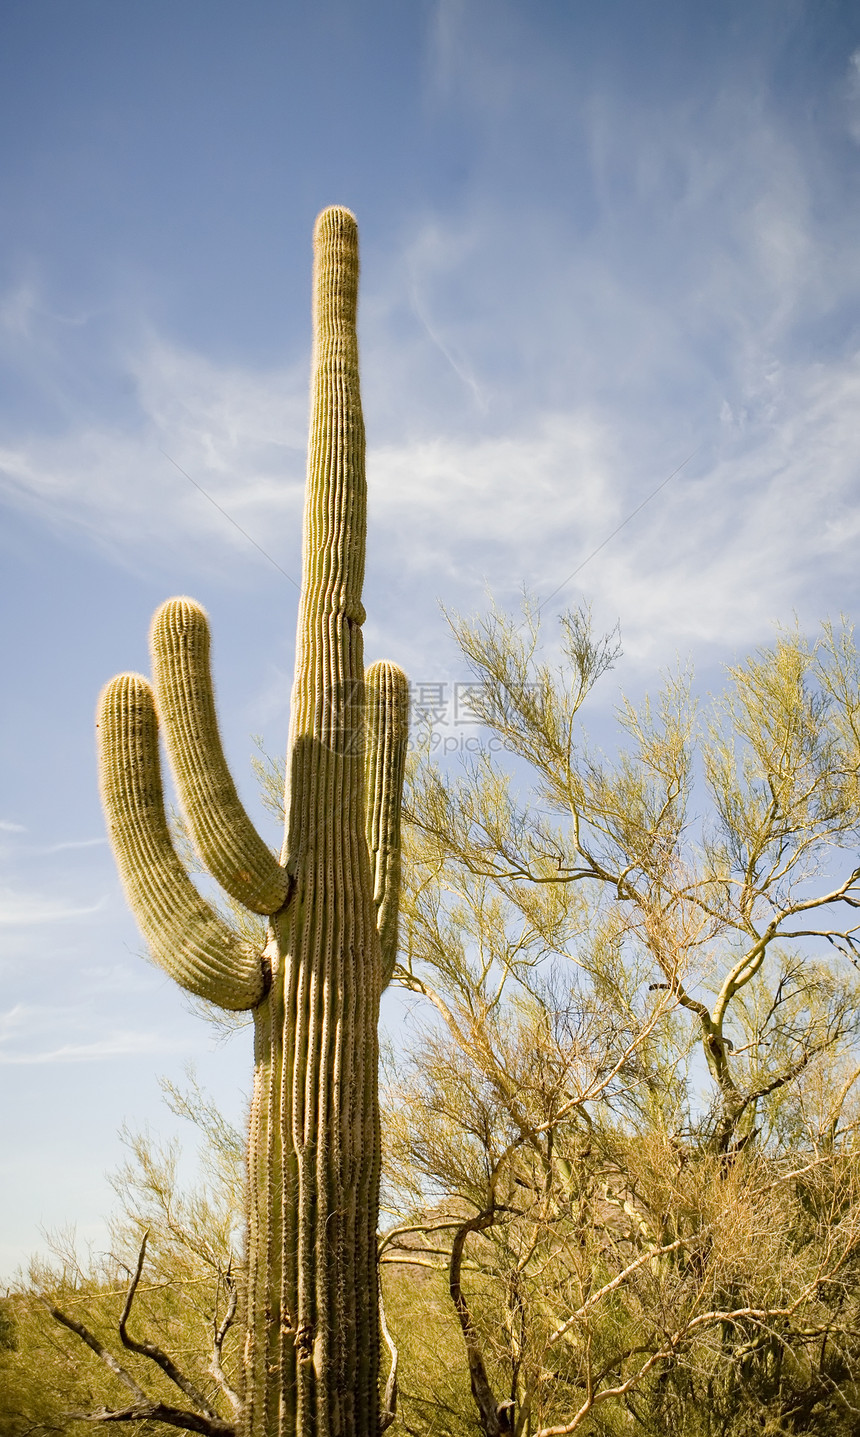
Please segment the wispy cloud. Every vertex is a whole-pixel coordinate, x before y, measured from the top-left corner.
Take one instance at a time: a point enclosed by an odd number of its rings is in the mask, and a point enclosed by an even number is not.
[[[860,357],[780,371],[759,413],[725,414],[701,454],[597,554],[553,600],[553,609],[575,601],[582,592],[597,597],[606,615],[620,614],[628,645],[651,654],[658,642],[668,649],[695,639],[732,644],[758,641],[773,620],[797,610],[810,622],[858,597],[855,558],[860,519],[857,458],[860,453]],[[545,417],[531,433],[512,433],[503,439],[393,447],[374,456],[372,487],[377,526],[411,550],[411,574],[422,573],[459,603],[480,604],[485,583],[509,603],[523,581],[541,598],[556,589],[643,500],[684,455],[666,448],[661,456],[652,437],[649,454],[636,453],[637,426],[610,434],[609,423],[557,414]],[[406,536],[421,534],[417,551]]]
[[[62,841],[27,851],[46,856],[55,853],[78,850],[83,850],[106,845],[108,840],[105,836],[86,839]]]
[[[849,62],[848,78],[846,88],[847,127],[853,139],[860,145],[860,48],[851,54]]]
[[[288,530],[295,530],[303,494],[307,373],[246,371],[217,364],[152,338],[126,363],[137,411],[132,421],[95,423],[57,435],[20,435],[0,443],[0,493],[10,503],[32,510],[59,526],[76,525],[91,542],[111,546],[115,555],[173,554],[180,548],[191,562],[203,567],[222,559],[225,552],[259,561],[253,547],[178,471],[183,469],[251,535],[274,547]]]
[[[63,840],[52,843],[40,844],[29,842],[16,844],[15,853],[17,858],[26,858],[48,856],[57,853],[89,849],[106,845],[108,839],[104,836],[81,839]],[[0,821],[0,833],[23,834],[29,831],[21,825]]]
[[[522,582],[547,596],[593,552],[692,449],[697,458],[562,589],[557,604],[586,591],[609,621],[620,615],[628,651],[652,659],[699,641],[730,646],[758,641],[774,618],[849,607],[859,596],[852,561],[858,528],[857,470],[860,363],[838,320],[860,279],[852,228],[825,230],[813,200],[817,161],[806,142],[776,122],[756,63],[718,76],[707,93],[634,98],[583,82],[557,133],[548,122],[565,77],[532,34],[547,86],[538,106],[552,165],[575,164],[577,200],[542,184],[512,211],[502,182],[514,132],[534,89],[534,68],[510,64],[511,38],[521,35],[515,7],[503,7],[508,42],[481,48],[471,7],[448,0],[436,7],[436,81],[472,111],[478,178],[448,210],[406,216],[390,253],[367,269],[361,322],[369,433],[371,612],[387,596],[385,629],[419,654],[436,619],[435,598],[474,609],[488,586],[510,604]],[[49,437],[10,436],[0,450],[0,488],[10,502],[36,506],[133,562],[180,549],[186,568],[225,566],[251,576],[265,560],[164,458],[166,452],[290,573],[297,569],[307,404],[305,364],[267,371],[214,362],[153,334],[125,360],[135,399],[132,421],[88,425]],[[846,94],[857,65],[846,60]]]
[[[860,357],[849,355],[809,362],[774,359],[768,371],[728,386],[709,416],[672,434],[669,403],[651,424],[640,410],[626,414],[599,399],[565,410],[529,405],[474,432],[377,444],[369,448],[372,584],[383,595],[408,584],[411,625],[418,610],[433,624],[437,595],[456,606],[479,607],[487,586],[508,604],[524,582],[541,597],[556,589],[684,458],[692,437],[703,450],[552,602],[555,609],[584,591],[597,599],[607,617],[621,615],[628,649],[651,653],[657,640],[668,650],[693,640],[755,642],[775,617],[847,606],[856,590],[853,558],[860,526],[857,475],[860,434]],[[276,554],[288,501],[297,524],[301,486],[283,486],[275,471],[283,456],[269,453],[263,474],[254,436],[237,423],[223,453],[202,401],[196,439],[193,416],[199,388],[170,400],[185,415],[181,453],[195,455],[218,499]],[[52,490],[58,514],[70,506],[84,526],[113,528],[115,538],[134,554],[147,542],[147,523],[133,485],[112,497],[113,515],[102,506],[104,487],[122,467],[116,452],[134,441],[88,434],[79,443],[42,440],[28,460],[35,493],[43,493],[54,463],[64,465],[64,481]],[[162,490],[161,512],[150,520],[171,526],[170,542],[197,543],[200,559],[233,552],[242,539],[189,490]],[[273,404],[274,377],[221,373],[206,365],[210,392],[220,394],[226,413],[261,414]],[[0,922],[46,922],[85,910],[8,895],[0,908]],[[43,852],[101,845],[103,838],[50,844]],[[100,452],[103,484],[87,462],[84,452]],[[242,487],[232,473],[255,470],[258,476]],[[22,831],[4,820],[3,832]],[[196,374],[190,362],[177,373]]]
[[[22,281],[0,295],[0,335],[9,340],[30,340],[32,320],[37,307],[37,293],[34,284],[29,281]]]
[[[71,904],[50,895],[35,892],[13,891],[7,888],[0,888],[0,927],[34,927],[78,919],[93,915],[104,908],[107,900],[103,898],[94,903],[83,905]]]
[[[93,1013],[86,1004],[71,1002],[63,1007],[19,1002],[0,1014],[0,1065],[42,1065],[51,1063],[100,1061],[115,1058],[177,1053],[188,1047],[188,1034],[166,1033],[151,1029],[134,1030],[120,1023],[112,1024],[107,1032],[94,1033]]]
[[[181,1052],[187,1050],[187,1037],[170,1039],[153,1032],[138,1032],[131,1030],[118,1030],[108,1036],[91,1042],[67,1043],[43,1051],[13,1052],[5,1050],[0,1044],[0,1065],[41,1065],[74,1062],[88,1062]]]
[[[6,1041],[9,1037],[17,1034],[29,1020],[30,1015],[37,1010],[19,1002],[6,1012],[0,1012],[0,1042]]]

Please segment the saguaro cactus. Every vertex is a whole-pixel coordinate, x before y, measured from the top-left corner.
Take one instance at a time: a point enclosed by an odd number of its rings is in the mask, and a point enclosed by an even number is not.
[[[185,597],[168,601],[156,614],[152,629],[154,691],[141,675],[122,675],[108,684],[100,699],[101,784],[109,828],[126,894],[155,957],[182,986],[226,1008],[254,1010],[255,1072],[248,1155],[248,1275],[243,1428],[249,1437],[377,1437],[379,1342],[376,1247],[380,1152],[377,1086],[377,1024],[380,995],[395,963],[400,809],[406,738],[407,679],[393,664],[376,664],[364,676],[361,625],[366,520],[365,439],[359,392],[355,322],[358,273],[357,225],[349,211],[333,207],[320,214],[315,231],[313,394],[304,525],[303,575],[287,769],[286,835],[279,862],[259,838],[238,799],[220,744],[210,676],[208,624],[203,609]],[[231,896],[270,919],[264,952],[242,941],[199,895],[173,850],[164,815],[158,745],[160,725],[188,827],[203,863]]]

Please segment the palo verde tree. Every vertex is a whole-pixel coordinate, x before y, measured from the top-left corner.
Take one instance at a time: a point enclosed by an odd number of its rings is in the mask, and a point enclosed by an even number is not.
[[[392,1226],[381,1240],[389,1314],[402,1359],[401,1401],[410,1428],[442,1434],[474,1428],[489,1437],[554,1437],[573,1432],[673,1431],[727,1437],[754,1432],[855,1431],[860,1387],[860,1169],[858,1165],[858,960],[860,889],[860,659],[849,627],[826,626],[814,643],[791,631],[729,671],[726,692],[699,715],[687,683],[671,678],[653,702],[621,705],[617,753],[600,752],[582,725],[582,704],[616,658],[615,642],[594,636],[585,612],[564,617],[557,668],[541,658],[536,611],[517,621],[496,613],[454,629],[477,681],[470,702],[495,740],[454,772],[417,761],[409,793],[403,943],[394,981],[428,1000],[430,1015],[411,1055],[394,1059],[385,1112]],[[457,1337],[472,1399],[428,1363],[412,1294],[424,1287],[451,1351]]]
[[[860,865],[860,659],[850,628],[826,625],[814,645],[793,631],[730,670],[727,691],[701,719],[686,680],[672,677],[658,696],[637,708],[625,700],[618,712],[621,742],[614,761],[594,747],[580,721],[581,704],[615,657],[614,642],[595,638],[584,613],[562,619],[563,664],[555,672],[538,655],[538,613],[527,606],[521,623],[493,613],[488,619],[455,624],[455,634],[477,679],[471,707],[529,774],[524,802],[512,777],[487,750],[452,783],[430,764],[419,769],[409,812],[422,863],[446,874],[449,885],[485,883],[497,900],[515,908],[549,953],[586,927],[575,959],[599,981],[611,949],[686,1015],[713,1086],[708,1145],[724,1155],[751,1133],[760,1103],[789,1083],[843,1032],[853,1010],[853,996],[825,961],[860,956]],[[775,1045],[781,1067],[766,1062],[767,1040],[798,993],[815,987],[832,998],[810,1026],[797,1013],[794,1038]],[[761,974],[779,994],[774,1007],[752,1015]],[[739,1041],[746,1022],[759,1024],[757,1042]],[[597,933],[614,934],[609,945],[593,941]]]
[[[380,662],[364,674],[362,640],[366,514],[365,439],[359,392],[356,329],[358,251],[355,219],[341,207],[321,213],[315,229],[314,358],[301,594],[287,770],[286,831],[279,859],[260,840],[238,798],[220,746],[210,674],[208,624],[201,607],[186,598],[172,599],[157,612],[152,627],[153,681],[128,673],[109,683],[100,699],[98,724],[102,791],[109,831],[126,894],[155,959],[188,991],[226,1010],[251,1010],[255,1026],[255,1069],[248,1154],[246,1335],[240,1423],[248,1437],[375,1437],[379,1429],[379,1330],[376,1241],[380,1160],[377,1077],[379,999],[394,966],[399,865],[399,809],[406,741],[406,679],[395,666]],[[165,817],[159,759],[159,730],[164,737],[185,821],[200,858],[230,897],[269,920],[264,948],[237,934],[199,895],[175,852]],[[200,1431],[223,1432],[226,1424],[184,1388],[198,1411],[159,1412],[160,1419]]]

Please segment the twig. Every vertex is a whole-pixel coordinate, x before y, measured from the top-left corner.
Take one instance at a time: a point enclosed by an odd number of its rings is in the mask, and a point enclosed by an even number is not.
[[[216,1328],[213,1338],[213,1352],[209,1370],[227,1399],[236,1418],[241,1416],[243,1405],[240,1397],[230,1384],[222,1368],[222,1352],[224,1339],[234,1320],[237,1308],[238,1296],[237,1288],[228,1265],[224,1278],[225,1287],[229,1295],[227,1308],[223,1320]]]
[[[379,1434],[385,1432],[393,1423],[396,1417],[398,1390],[398,1370],[399,1354],[387,1326],[381,1281],[379,1287],[379,1305],[380,1323],[382,1334],[391,1355],[391,1365],[385,1389],[379,1424]]]

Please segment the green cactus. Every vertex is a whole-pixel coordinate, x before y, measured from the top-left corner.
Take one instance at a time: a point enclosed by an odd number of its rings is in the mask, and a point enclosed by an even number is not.
[[[255,1069],[248,1156],[248,1275],[243,1428],[248,1437],[377,1437],[379,1336],[376,1252],[380,1151],[377,1085],[377,1023],[381,992],[392,973],[396,948],[401,797],[406,739],[407,683],[392,664],[375,664],[364,677],[361,626],[366,517],[366,485],[355,322],[358,274],[357,229],[351,213],[334,207],[321,213],[315,231],[313,396],[304,527],[304,563],[287,769],[287,823],[280,862],[265,848],[239,801],[221,749],[210,675],[208,623],[202,608],[185,598],[170,600],[154,616],[152,642],[155,693],[139,675],[122,675],[107,686],[100,701],[101,782],[109,829],[125,891],[155,958],[183,987],[225,1008],[254,1010]],[[198,896],[172,846],[164,816],[156,710],[190,834],[204,864],[233,898],[270,919],[265,950],[255,952]]]

